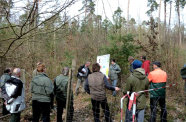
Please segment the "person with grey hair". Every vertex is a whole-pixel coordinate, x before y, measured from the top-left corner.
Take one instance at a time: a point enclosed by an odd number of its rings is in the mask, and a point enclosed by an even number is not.
[[[78,72],[77,76],[78,80],[76,86],[75,93],[77,96],[79,92],[79,88],[82,83],[82,92],[84,93],[85,92],[84,88],[85,84],[85,80],[86,80],[89,74],[91,74],[91,72],[89,68],[89,67],[91,63],[91,62],[88,61],[84,64],[86,65],[83,65],[78,68]]]
[[[63,110],[66,106],[67,91],[69,76],[68,77],[69,72],[69,68],[68,67],[64,67],[61,74],[55,78],[54,83],[54,92],[57,103],[57,122],[62,122],[62,118]],[[67,121],[70,122],[72,121],[73,117],[74,110],[73,105],[73,95],[72,93],[70,104],[70,114],[68,114],[69,116],[67,117]],[[70,92],[73,93],[73,91]]]
[[[6,102],[5,102],[7,110],[11,113],[11,115],[10,122],[20,122],[20,117],[21,111],[25,109],[24,91],[24,87],[23,83],[20,79],[21,75],[21,70],[20,68],[16,68],[13,70],[13,74],[10,79],[6,81],[4,87],[5,87],[4,90],[5,90],[3,96]]]

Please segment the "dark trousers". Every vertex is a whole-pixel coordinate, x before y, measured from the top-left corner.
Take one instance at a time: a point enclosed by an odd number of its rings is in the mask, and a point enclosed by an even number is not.
[[[32,103],[33,118],[33,121],[31,122],[39,122],[39,120],[42,113],[42,118],[43,122],[50,122],[50,103],[48,102],[40,102],[36,100],[33,100]]]
[[[11,115],[10,122],[20,122],[20,114],[22,113],[18,112],[20,113],[11,113]]]
[[[135,118],[136,118],[136,122],[144,122],[144,117],[145,109],[136,109]],[[132,111],[133,113],[133,108],[129,111],[127,107],[125,117],[125,122],[133,122],[133,116],[132,113],[133,115]]]
[[[110,114],[109,107],[107,101],[107,99],[106,99],[102,101],[98,101],[91,99],[93,113],[94,119],[95,122],[100,122],[99,118],[100,114],[100,103],[103,110],[105,117],[106,122],[111,122]]]
[[[62,117],[63,111],[66,106],[66,100],[65,102],[61,100],[58,100],[57,98],[57,122],[63,122]],[[72,122],[74,110],[73,103],[73,99],[71,99],[70,110],[69,109],[68,113],[69,111],[67,119],[68,122]]]
[[[3,104],[2,113],[4,115],[6,115],[10,113],[11,112],[7,111],[6,106],[4,103],[5,101],[6,100],[2,99]]]
[[[157,106],[158,102],[161,108],[161,113],[160,118],[161,116],[161,122],[167,122],[167,116],[166,103],[165,98],[158,97],[156,98],[150,98],[150,103],[151,113],[150,122],[156,122],[156,118]]]

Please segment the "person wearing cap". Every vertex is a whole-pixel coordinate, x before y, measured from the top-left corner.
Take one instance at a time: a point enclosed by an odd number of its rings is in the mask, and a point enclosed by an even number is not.
[[[100,114],[100,104],[102,108],[105,116],[105,121],[108,122],[112,122],[111,117],[110,119],[110,114],[109,107],[107,101],[106,93],[106,89],[108,89],[112,91],[117,91],[121,90],[117,87],[114,87],[109,84],[107,78],[104,74],[100,72],[100,65],[97,63],[96,63],[92,65],[92,69],[93,73],[89,75],[87,79],[86,80],[85,87],[85,91],[89,94],[91,95],[91,100],[93,113],[94,119],[95,122],[100,122],[99,118]]]
[[[150,61],[148,60],[146,60],[146,56],[141,56],[142,63],[143,61],[142,67],[145,71],[145,73],[147,76],[150,72]]]
[[[49,78],[45,73],[45,71],[46,69],[44,64],[42,63],[40,64],[39,64],[37,68],[38,74],[32,79],[31,84],[32,101],[32,105],[33,121],[31,122],[39,122],[40,115],[42,114],[42,118],[43,122],[50,122],[50,113],[53,91],[53,84],[51,80]]]
[[[136,69],[134,65],[132,64],[142,64],[142,62],[136,59],[135,59],[131,56],[129,56],[128,59],[130,66],[130,72],[133,73],[134,69]]]
[[[156,122],[156,118],[157,106],[158,102],[161,108],[161,113],[160,118],[161,116],[161,122],[165,122],[167,121],[167,117],[166,102],[166,90],[165,88],[161,88],[161,89],[151,91],[150,94],[150,105],[151,111],[150,122]],[[167,78],[167,73],[160,68],[161,67],[161,63],[159,61],[155,61],[154,63],[153,61],[153,69],[154,69],[153,71],[149,73],[148,77],[150,84],[150,89],[154,89],[162,87],[165,87],[166,86]]]
[[[109,67],[109,72],[108,76],[111,81],[113,87],[116,87],[117,85],[118,79],[118,75],[121,71],[121,69],[119,65],[117,63],[116,65],[115,59],[112,59],[111,62],[110,69]],[[116,91],[113,91],[113,96],[116,96]]]
[[[9,80],[11,78],[11,74],[12,74],[11,68],[8,68],[4,70],[4,74],[1,76],[0,81],[1,79],[0,85],[0,89],[3,87],[7,80]],[[9,114],[9,110],[8,112],[4,103],[5,101],[2,97],[1,95],[1,91],[0,93],[0,98],[2,98],[2,102],[3,103],[2,110],[2,114],[5,115]]]
[[[186,63],[183,68],[182,68],[180,73],[182,78],[185,82],[184,90],[185,98],[185,107],[186,105]]]
[[[69,72],[69,68],[68,67],[64,67],[61,74],[55,78],[54,83],[54,92],[57,103],[57,122],[62,122],[62,118],[63,110],[66,106],[67,91],[68,85],[69,75],[68,77]],[[69,112],[71,113],[67,114],[70,116],[67,117],[67,121],[69,122],[72,122],[74,110],[73,105],[73,94],[72,95],[70,101],[70,108]],[[71,89],[71,93],[74,93],[73,92]]]
[[[142,67],[141,69],[142,63],[136,62],[133,63],[134,67],[134,70],[132,74],[127,78],[126,83],[124,90],[124,95],[128,93],[126,92],[129,91],[130,95],[134,92],[143,91],[143,90],[147,90],[149,86],[149,82],[147,76],[145,75],[145,71]],[[146,93],[139,93],[141,94],[137,95],[136,102],[137,107],[136,112],[136,118],[137,122],[144,122],[144,116],[145,110],[148,94]],[[125,122],[132,122],[132,110],[128,111],[130,110],[127,107],[126,113]],[[127,104],[129,104],[128,102]]]

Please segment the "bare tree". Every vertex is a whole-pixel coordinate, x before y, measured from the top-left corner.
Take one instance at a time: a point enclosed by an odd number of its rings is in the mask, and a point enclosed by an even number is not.
[[[64,12],[65,8],[66,9],[76,2],[76,0],[74,0],[66,1],[63,5],[59,7],[60,6],[54,6],[54,7],[51,11],[47,11],[38,13],[38,7],[39,5],[38,0],[35,0],[32,5],[31,7],[28,11],[28,15],[23,24],[16,25],[12,22],[10,21],[9,16],[8,8],[4,8],[4,10],[6,14],[6,19],[8,23],[8,25],[2,28],[0,28],[1,29],[11,28],[11,29],[14,34],[14,36],[3,39],[0,39],[0,42],[7,41],[11,41],[4,53],[0,56],[0,57],[4,57],[9,52],[11,48],[14,44],[16,42],[26,37],[28,34],[33,32],[38,28],[44,24],[45,24],[52,19],[56,19],[54,18],[60,13]],[[39,15],[42,15],[48,13],[50,14],[50,16],[44,18],[46,19],[42,19],[42,21],[38,21]],[[44,6],[49,5],[45,2],[41,4]],[[29,29],[27,25],[32,25],[33,23],[33,26],[29,26]],[[16,32],[15,29],[18,30],[20,31],[18,32]],[[32,38],[34,35],[36,34],[32,34]],[[61,23],[64,24],[65,22]],[[25,8],[24,6],[23,8]]]

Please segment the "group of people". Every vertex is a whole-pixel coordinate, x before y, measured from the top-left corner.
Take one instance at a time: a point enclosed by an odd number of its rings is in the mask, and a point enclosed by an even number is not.
[[[132,72],[128,79],[126,80],[126,84],[124,90],[124,94],[126,94],[128,90],[130,93],[135,92],[147,90],[148,90],[150,86],[150,89],[155,89],[151,91],[150,92],[150,107],[151,111],[150,118],[150,122],[156,122],[156,118],[157,106],[159,104],[161,109],[161,113],[160,118],[161,118],[161,122],[166,122],[167,120],[166,100],[166,90],[164,87],[166,86],[167,78],[167,73],[161,69],[161,63],[158,61],[156,61],[152,63],[153,67],[153,71],[150,72],[150,61],[146,60],[146,57],[143,56],[141,59],[142,59],[142,62],[138,60],[136,60],[132,57],[129,57],[129,61],[131,65],[131,72]],[[144,116],[146,104],[148,96],[148,92],[143,92],[139,94],[138,93],[136,100],[137,109],[136,110],[136,120],[139,122],[143,122],[144,120]],[[131,122],[132,120],[132,111],[129,111],[127,107],[126,114],[126,122]],[[156,89],[159,88],[161,89]]]
[[[33,72],[33,77],[30,85],[30,89],[32,96],[32,122],[38,122],[41,120],[44,122],[50,122],[50,115],[51,109],[53,109],[54,108],[53,103],[54,97],[56,98],[57,108],[57,122],[62,122],[62,117],[63,111],[66,106],[67,90],[69,76],[68,78],[69,67],[64,67],[62,70],[61,74],[54,79],[54,83],[45,73],[46,69],[45,65],[43,63],[39,62],[38,64],[37,62],[37,68]],[[24,85],[20,78],[21,76],[21,70],[22,69],[18,68],[13,69],[13,73],[11,69],[12,68],[9,68],[5,70],[3,75],[1,76],[1,80],[0,84],[3,106],[2,112],[4,116],[5,115],[10,113],[11,115],[10,122],[20,122],[20,117],[21,113],[25,108],[25,102]],[[73,107],[73,94],[71,97],[70,109],[69,112],[67,119],[67,121],[72,121],[73,117],[74,108]]]
[[[37,68],[33,73],[33,78],[31,82],[31,86],[32,100],[32,104],[33,118],[32,122],[39,122],[41,116],[42,114],[42,118],[43,122],[50,122],[50,110],[54,108],[53,104],[54,98],[55,97],[56,98],[57,108],[57,122],[61,122],[63,121],[62,118],[63,111],[66,106],[67,93],[67,89],[69,77],[68,75],[69,73],[69,69],[68,67],[64,67],[59,75],[54,79],[54,84],[46,74],[46,68],[44,64],[43,63],[39,63],[37,64]],[[67,118],[67,122],[68,121],[72,122],[74,109],[73,106],[73,96],[72,94],[71,98],[69,113]]]
[[[33,113],[32,122],[38,122],[41,120],[44,122],[50,122],[50,111],[54,108],[53,104],[54,98],[56,99],[57,109],[57,122],[62,122],[62,117],[63,111],[66,106],[67,93],[67,89],[69,77],[69,67],[64,67],[61,72],[54,80],[54,83],[46,74],[46,67],[42,62],[37,63],[37,68],[33,72],[33,77],[30,85],[30,89],[32,96],[32,115]],[[149,89],[156,89],[150,92],[150,107],[151,111],[150,120],[152,122],[156,122],[156,118],[157,104],[159,104],[161,108],[161,122],[167,122],[166,97],[166,88],[159,89],[156,88],[165,87],[167,80],[167,73],[161,69],[161,64],[158,60],[152,63],[153,67],[153,71],[150,72],[150,61],[144,56],[141,57],[141,61],[133,58],[132,56],[129,56],[128,60],[130,64],[130,70],[131,74],[125,81],[124,89],[122,89],[124,95],[129,91],[130,95],[134,92],[142,91]],[[100,70],[101,66],[97,63],[92,64],[92,73],[89,68],[91,62],[87,62],[83,65],[78,68],[78,72],[77,77],[78,78],[75,90],[75,95],[79,95],[79,89],[82,83],[82,92],[87,92],[91,97],[91,101],[93,114],[95,122],[100,122],[100,105],[103,110],[106,122],[111,122],[112,120],[110,115],[109,106],[107,100],[106,93],[106,89],[113,91],[112,95],[115,97],[120,89],[121,88],[117,88],[118,76],[121,71],[121,67],[117,64],[115,59],[112,59],[109,71],[108,77],[101,73]],[[2,112],[4,116],[9,113],[11,114],[10,122],[20,122],[20,117],[21,111],[25,109],[24,92],[24,85],[20,78],[21,76],[21,70],[18,68],[13,69],[7,68],[1,78],[0,84],[3,106]],[[137,95],[136,103],[137,107],[136,112],[136,118],[137,122],[143,122],[146,104],[148,97],[148,92],[144,92]],[[73,106],[73,94],[71,95],[70,108],[69,113],[67,118],[69,122],[73,120],[74,107]],[[126,111],[125,122],[132,122],[132,111],[127,108]],[[186,64],[181,70],[181,74],[182,78],[186,81]],[[186,83],[185,88],[186,90]]]

